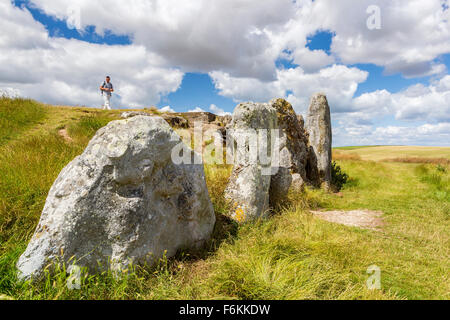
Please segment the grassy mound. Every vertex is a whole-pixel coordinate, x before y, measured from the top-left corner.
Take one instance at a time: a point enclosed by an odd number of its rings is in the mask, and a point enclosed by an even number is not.
[[[19,283],[16,278],[15,263],[25,248],[37,224],[49,189],[62,168],[84,150],[88,142],[98,129],[119,116],[119,111],[100,111],[82,108],[51,107],[27,100],[4,100],[0,101],[0,120],[9,125],[0,127],[0,137],[5,137],[0,144],[0,295],[21,299],[326,299],[450,299],[449,259],[450,169],[448,165],[364,161],[363,149],[350,149],[358,153],[358,157],[343,157],[337,162],[350,177],[339,195],[325,193],[317,190],[308,190],[300,194],[290,194],[286,203],[270,220],[238,226],[226,217],[227,204],[222,195],[232,168],[226,166],[206,166],[207,183],[218,219],[213,239],[205,251],[182,253],[170,260],[162,259],[159,265],[151,268],[138,267],[119,280],[108,273],[82,276],[80,291],[67,288],[68,276],[64,269],[40,283]],[[383,211],[385,224],[382,232],[354,228],[322,221],[309,213],[310,209],[343,210],[366,209]],[[370,276],[367,271],[372,264],[381,268],[381,290],[369,290],[365,284]],[[58,133],[64,128],[71,137],[70,142]],[[394,157],[393,150],[385,158]]]

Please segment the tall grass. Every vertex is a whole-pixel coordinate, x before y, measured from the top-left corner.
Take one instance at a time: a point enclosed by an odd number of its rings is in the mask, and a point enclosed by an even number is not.
[[[67,127],[69,136],[77,140],[79,144],[83,145],[87,143],[95,134],[98,130],[108,124],[112,119],[111,115],[105,114],[99,112],[87,116],[83,116],[78,122],[73,122]]]
[[[422,164],[415,168],[415,172],[418,176],[421,182],[425,183],[429,185],[429,192],[431,197],[435,197],[439,200],[446,200],[450,203],[450,175],[448,171],[447,167],[440,165],[435,166],[433,165],[426,165]]]
[[[22,132],[34,124],[44,119],[46,112],[44,106],[32,100],[26,99],[13,99],[0,96],[0,146],[8,142],[12,138],[19,135]]]
[[[246,225],[241,228],[238,239],[232,243],[225,243],[212,263],[213,270],[208,280],[208,286],[210,290],[224,297],[239,299],[333,299],[393,298],[396,296],[389,294],[384,295],[382,291],[372,292],[365,287],[365,270],[368,266],[363,251],[357,247],[357,239],[353,237],[336,237],[336,229],[332,227],[314,219],[312,215],[300,209],[291,208],[274,217],[269,221],[265,221],[255,225]]]
[[[89,140],[99,128],[108,123],[111,119],[101,113],[81,119],[70,124],[70,132],[73,136],[75,143],[67,143],[55,130],[42,133],[28,134],[27,130],[47,112],[43,106],[30,100],[14,99],[3,99],[1,106],[2,112],[10,111],[13,106],[17,116],[8,115],[8,127],[0,129],[1,136],[8,137],[8,143],[0,146],[0,292],[8,292],[13,286],[15,279],[14,265],[21,252],[25,249],[26,243],[30,238],[37,224],[49,190],[60,171],[76,156],[81,153]],[[10,134],[11,130],[18,127],[14,135]]]
[[[68,145],[56,132],[43,136],[31,136],[19,141],[0,147],[0,271],[0,278],[6,279],[11,277],[11,269],[5,270],[5,266],[13,267],[13,260],[18,258],[18,253],[25,248],[26,242],[31,236],[38,222],[48,191],[62,168],[83,150],[79,145]],[[6,284],[0,280],[0,292]]]

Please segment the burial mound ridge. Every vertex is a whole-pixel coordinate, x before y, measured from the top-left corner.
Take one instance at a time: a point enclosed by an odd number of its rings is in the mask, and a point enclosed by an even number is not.
[[[93,273],[104,271],[109,268],[120,273],[128,269],[130,264],[152,265],[164,256],[170,259],[178,250],[200,248],[211,238],[216,218],[206,183],[203,162],[210,161],[217,163],[231,163],[233,168],[224,197],[231,202],[230,217],[240,223],[267,217],[270,208],[283,199],[291,188],[302,189],[305,184],[330,189],[331,177],[331,146],[332,142],[330,110],[325,94],[316,94],[312,97],[306,121],[283,99],[276,99],[266,103],[242,103],[237,106],[232,117],[222,117],[218,126],[211,123],[218,120],[211,114],[200,114],[203,125],[199,127],[189,119],[176,115],[159,117],[137,112],[127,112],[121,116],[126,119],[111,122],[97,132],[84,151],[63,169],[50,190],[37,228],[26,250],[17,263],[20,279],[41,278],[48,267],[61,262],[71,267],[84,268]],[[184,141],[172,127],[181,128],[194,135],[194,150],[189,139]],[[204,125],[207,129],[208,143],[195,141],[196,136],[205,142]]]

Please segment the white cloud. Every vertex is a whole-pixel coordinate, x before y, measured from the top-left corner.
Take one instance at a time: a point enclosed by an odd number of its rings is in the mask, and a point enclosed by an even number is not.
[[[20,91],[21,95],[49,103],[69,105],[78,105],[97,106],[102,103],[99,88],[106,74],[110,74],[116,89],[113,103],[122,107],[141,107],[159,103],[160,97],[177,90],[181,83],[183,74],[180,70],[166,66],[163,58],[149,51],[143,46],[135,45],[123,46],[117,45],[109,46],[89,43],[72,39],[56,38],[49,38],[46,29],[34,20],[28,11],[13,7],[11,3],[0,2],[0,66],[0,88],[13,88]],[[11,32],[4,32],[11,28]]]
[[[21,94],[19,90],[12,88],[6,87],[8,88],[0,88],[0,97],[14,98],[18,98],[21,97]]]
[[[179,89],[184,72],[203,72],[209,74],[220,94],[237,102],[249,100],[266,101],[275,97],[286,97],[299,113],[305,113],[312,93],[320,91],[327,94],[335,121],[337,137],[361,139],[375,139],[374,132],[387,139],[391,133],[413,138],[406,133],[410,121],[429,123],[420,127],[423,135],[434,141],[432,130],[450,122],[450,76],[446,76],[448,71],[438,57],[450,51],[450,10],[444,10],[449,0],[359,0],[323,0],[319,1],[305,0],[213,0],[181,1],[171,0],[96,1],[82,0],[30,0],[41,10],[60,19],[68,19],[68,8],[79,5],[81,28],[92,24],[100,35],[109,29],[116,34],[129,34],[132,45],[101,45],[61,38],[51,38],[44,27],[33,19],[29,11],[16,8],[8,1],[0,1],[0,89],[19,90],[21,95],[28,96],[48,103],[97,106],[102,103],[98,88],[105,74],[110,74],[117,91],[112,104],[122,107],[142,107],[157,104],[163,96]],[[401,72],[405,77],[433,76],[437,79],[426,85],[416,85],[397,93],[391,93],[388,88],[354,97],[359,85],[367,80],[368,73],[350,65],[357,63],[372,63],[384,67],[387,73]],[[330,56],[324,50],[311,50],[306,48],[308,36],[327,29],[334,34]],[[381,30],[369,30],[365,24],[368,17],[366,10],[369,5],[378,5],[381,10]],[[299,66],[291,69],[275,68],[278,59],[286,59]],[[379,124],[386,116],[393,116],[400,124],[386,127]],[[435,137],[446,138],[445,133],[435,133]]]
[[[210,107],[210,111],[211,111],[217,115],[222,116],[231,115],[231,113],[227,112],[226,112],[222,109],[218,107],[214,104],[211,104]]]
[[[213,81],[216,88],[219,92],[220,95],[231,98],[235,101],[238,102],[246,100],[252,100],[261,102],[268,100],[272,97],[283,95],[283,91],[281,88],[278,80],[268,82],[264,82],[255,78],[240,78],[234,77],[227,73],[220,71],[214,71],[209,74]]]
[[[335,59],[331,56],[327,55],[323,50],[310,50],[306,48],[302,48],[304,49],[299,49],[294,52],[292,56],[294,63],[300,65],[305,72],[312,73],[316,72],[325,67],[334,63]]]
[[[188,111],[188,112],[192,113],[197,112],[204,112],[206,111],[200,108],[201,107],[197,107],[193,109]]]
[[[333,66],[323,69],[316,73],[305,74],[300,68],[285,70],[280,73],[280,82],[284,89],[292,91],[292,95],[297,98],[298,102],[292,104],[298,112],[305,112],[309,104],[309,99],[312,94],[318,92],[322,92],[326,94],[333,112],[345,112],[352,109],[352,99],[358,87],[358,84],[363,82],[368,78],[368,73],[357,68],[351,68],[341,65],[333,65]]]
[[[109,29],[118,34],[131,34],[135,44],[143,45],[157,54],[166,58],[172,66],[180,67],[185,72],[194,71],[207,73],[213,70],[222,70],[236,76],[255,77],[263,79],[272,79],[276,72],[275,61],[279,53],[273,50],[267,29],[272,29],[284,24],[295,14],[291,0],[269,0],[253,1],[231,0],[202,0],[190,1],[168,0],[136,0],[132,1],[106,0],[93,1],[81,0],[76,3],[80,8],[82,28],[92,24],[100,34]],[[68,7],[73,5],[73,0],[31,0],[34,4],[49,14],[62,19],[68,19]]]
[[[396,93],[392,93],[387,90],[380,90],[364,94],[358,97],[354,97],[358,84],[364,82],[369,73],[355,68],[339,65],[334,65],[314,73],[306,73],[299,67],[294,69],[278,70],[277,81],[267,82],[262,82],[256,79],[234,78],[227,74],[216,72],[210,74],[220,94],[234,99],[238,102],[251,100],[266,101],[275,97],[284,97],[291,102],[298,113],[306,114],[310,96],[315,92],[323,92],[327,95],[334,121],[337,125],[335,129],[336,138],[335,142],[341,145],[366,144],[395,144],[431,144],[436,145],[449,144],[447,128],[450,124],[450,74],[434,82],[427,86],[418,84]],[[412,128],[404,126],[380,126],[380,120],[394,116],[397,121],[430,123]]]
[[[29,12],[19,10],[12,5],[10,1],[2,1],[0,4],[0,48],[4,48],[24,50],[38,48],[49,48],[48,35],[43,25],[35,21]]]
[[[173,110],[170,106],[166,106],[162,108],[158,111],[170,113],[174,113],[177,111]]]
[[[393,94],[385,90],[381,90],[364,94],[354,100],[354,104],[359,111],[364,111],[372,117],[391,114],[395,116],[396,120],[413,121],[450,122],[450,74],[438,80],[433,82],[428,86],[420,84],[414,85],[403,91]]]
[[[340,127],[333,130],[334,145],[339,146],[366,145],[422,145],[445,146],[450,146],[450,123],[441,123],[439,124],[427,124],[416,127],[394,126],[379,127],[375,128],[370,126],[352,126]]]
[[[214,81],[216,87],[221,95],[232,98],[237,102],[245,101],[249,100],[262,102],[277,97],[285,97],[291,102],[297,112],[302,113],[306,111],[309,104],[309,99],[312,94],[316,92],[322,92],[326,93],[334,112],[343,112],[352,109],[352,99],[358,87],[358,84],[366,80],[368,73],[356,68],[351,68],[341,65],[334,65],[314,73],[305,73],[302,68],[298,67],[294,69],[286,69],[278,70],[276,80],[269,82],[263,82],[257,79],[239,78],[235,78],[226,73],[218,72],[212,72],[210,75]]]
[[[157,55],[165,58],[169,65],[181,68],[183,72],[206,72],[221,71],[234,77],[255,78],[264,81],[273,81],[276,76],[275,60],[283,56],[300,65],[305,72],[314,72],[337,61],[347,64],[372,63],[385,67],[388,73],[401,72],[406,76],[411,77],[441,74],[446,71],[445,65],[434,61],[438,56],[450,52],[450,10],[444,8],[449,4],[448,0],[358,0],[323,0],[319,1],[305,0],[260,0],[256,1],[228,0],[202,0],[181,2],[176,0],[136,0],[132,1],[106,0],[93,1],[81,0],[74,5],[79,6],[81,27],[94,25],[99,35],[110,29],[117,34],[129,34],[136,45],[141,45]],[[31,0],[33,4],[48,14],[67,20],[73,0]],[[333,56],[328,56],[323,50],[310,50],[306,48],[307,37],[321,30],[329,30],[335,34],[331,49]],[[369,30],[366,23],[370,15],[365,11],[372,5],[380,6],[381,14],[381,30]],[[36,41],[41,45],[47,44],[45,38],[30,32],[23,44],[28,45]]]
[[[334,140],[337,145],[393,144],[414,145],[431,145],[450,146],[450,76],[445,76],[439,80],[433,81],[430,85],[426,86],[420,84],[412,86],[398,93],[391,93],[385,89],[361,95],[354,100],[355,111],[350,113],[334,114],[333,118],[338,124],[334,131]],[[391,122],[395,119],[398,124],[383,127],[381,119],[387,119]]]
[[[311,7],[309,14],[316,18],[322,16],[321,28],[331,30],[336,33],[332,46],[332,52],[340,58],[344,64],[371,63],[386,67],[386,73],[400,72],[409,77],[425,76],[444,72],[444,66],[433,62],[439,55],[450,52],[450,11],[445,9],[444,3],[449,4],[448,0],[401,0],[397,1],[385,0],[339,0],[316,1]],[[366,23],[369,16],[365,10],[371,5],[378,5],[381,11],[381,30],[369,30]]]

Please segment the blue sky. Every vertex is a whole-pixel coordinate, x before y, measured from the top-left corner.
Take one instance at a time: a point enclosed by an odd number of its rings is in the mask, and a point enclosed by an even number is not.
[[[209,112],[212,105],[231,114],[237,103],[248,100],[265,101],[280,96],[288,99],[299,113],[305,114],[310,95],[316,90],[325,92],[329,98],[338,145],[370,143],[371,139],[379,139],[373,144],[429,144],[449,145],[449,93],[447,87],[450,64],[450,50],[442,46],[448,39],[449,22],[448,3],[438,0],[425,4],[415,0],[408,3],[411,9],[391,7],[386,1],[379,1],[383,28],[373,31],[364,27],[367,15],[363,1],[355,5],[346,0],[338,4],[325,0],[317,2],[305,0],[296,2],[267,0],[249,7],[228,12],[229,7],[210,9],[210,17],[191,18],[189,11],[202,10],[203,0],[179,9],[168,1],[156,6],[149,0],[136,1],[141,7],[120,8],[122,2],[101,1],[79,7],[82,24],[79,30],[68,27],[70,1],[36,0],[14,0],[6,18],[11,25],[17,21],[41,42],[29,50],[47,50],[46,55],[61,57],[60,63],[69,62],[66,69],[52,66],[52,61],[46,60],[52,73],[35,75],[31,69],[23,71],[31,80],[18,80],[11,67],[0,76],[0,88],[15,89],[44,102],[59,104],[95,106],[102,103],[96,88],[106,74],[110,74],[116,87],[115,104],[123,108],[155,105],[160,108],[167,106],[180,113],[199,108]],[[311,17],[324,10],[330,10],[331,16],[348,15],[334,21]],[[61,93],[34,89],[32,83],[61,87]],[[114,56],[113,63],[95,63],[88,58],[97,54],[103,57]],[[436,20],[436,25],[427,26],[430,30],[414,29],[429,16]],[[142,16],[143,7],[153,11],[151,21]],[[411,17],[418,19],[405,28],[404,21]],[[66,79],[62,72],[73,73],[73,80]],[[99,11],[102,5],[118,12]],[[80,49],[79,57],[68,48]],[[12,44],[14,51],[24,45]],[[441,38],[433,39],[429,34],[438,34]],[[88,72],[82,70],[91,64]]]
[[[175,92],[164,97],[156,106],[163,107],[169,104],[175,111],[184,112],[197,107],[207,110],[212,103],[228,112],[232,112],[236,104],[232,99],[220,96],[215,88],[211,78],[207,74],[195,73],[186,73],[180,88]],[[51,37],[63,37],[69,39],[76,39],[92,43],[98,43],[112,45],[124,45],[131,44],[130,36],[126,35],[117,35],[108,30],[102,37],[95,32],[95,26],[88,26],[82,33],[74,29],[69,29],[65,20],[61,20],[46,14],[34,6],[27,0],[15,0],[14,4],[19,7],[24,6],[32,13],[34,19],[43,24],[48,31]],[[369,72],[369,78],[363,83],[359,85],[356,95],[377,90],[386,89],[394,93],[403,90],[411,85],[419,83],[426,84],[431,77],[426,77],[411,79],[406,79],[399,73],[392,75],[386,75],[383,71],[384,68],[373,64],[356,64],[355,67]],[[312,50],[322,50],[329,54],[333,35],[330,31],[320,31],[308,37],[307,47]],[[449,69],[450,66],[450,55],[443,55],[441,58]],[[287,61],[281,61],[282,65],[287,68],[295,67],[296,65]],[[101,81],[103,75],[99,75],[99,81]]]
[[[20,8],[25,7],[32,15],[34,19],[44,25],[49,34],[50,37],[62,37],[68,39],[76,39],[92,43],[98,43],[112,45],[118,44],[123,45],[132,44],[129,35],[119,35],[109,32],[102,36],[98,35],[95,31],[95,26],[88,26],[81,32],[73,28],[69,28],[66,21],[47,14],[27,0],[14,0],[13,2],[15,6]]]

